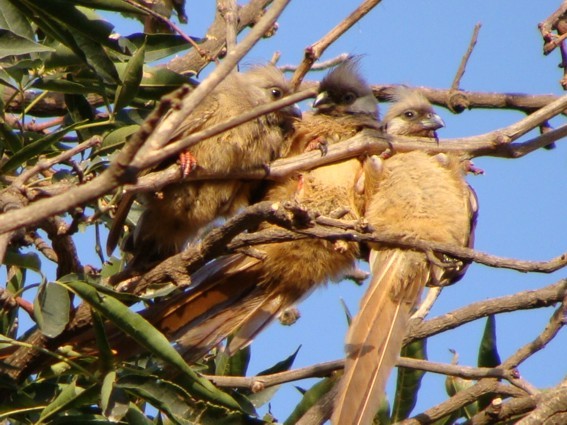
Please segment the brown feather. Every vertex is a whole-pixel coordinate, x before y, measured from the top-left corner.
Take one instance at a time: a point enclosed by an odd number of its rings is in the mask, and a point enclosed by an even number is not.
[[[130,267],[144,267],[150,262],[158,261],[181,251],[186,243],[195,237],[201,229],[218,217],[231,215],[244,206],[248,205],[255,183],[233,180],[228,181],[181,182],[166,186],[159,194],[146,194],[140,197],[145,209],[134,231],[131,244],[134,257]],[[205,140],[190,148],[190,152],[197,162],[197,167],[212,173],[226,173],[249,170],[262,166],[279,157],[286,151],[285,140],[292,130],[292,108],[285,108],[257,118],[218,135]],[[253,68],[245,73],[233,73],[222,82],[194,111],[177,130],[173,140],[225,121],[259,105],[268,103],[290,93],[290,87],[280,71],[272,65]],[[111,237],[107,243],[107,251],[112,251],[118,240],[126,214],[121,213],[111,230]],[[127,206],[118,211],[128,210]],[[126,199],[126,203],[133,201]]]
[[[381,401],[388,378],[399,354],[409,319],[420,298],[423,287],[428,284],[447,284],[460,278],[466,267],[463,263],[449,260],[444,268],[433,262],[422,252],[373,244],[371,248],[370,262],[372,274],[371,282],[346,339],[347,355],[344,374],[332,419],[334,425],[371,424]],[[471,190],[464,180],[464,170],[458,158],[443,154],[433,156],[421,151],[396,154],[385,161],[375,156],[368,159],[365,165],[366,218],[377,232],[401,234],[420,239],[466,246],[471,242],[476,210],[472,205]],[[425,98],[410,91],[404,90],[398,93],[397,101],[386,115],[384,126],[389,133],[417,136],[431,136],[442,123]]]

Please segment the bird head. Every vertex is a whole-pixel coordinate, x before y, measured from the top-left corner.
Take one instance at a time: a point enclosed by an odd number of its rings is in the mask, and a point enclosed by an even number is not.
[[[358,60],[351,58],[334,68],[321,82],[319,86],[319,93],[314,102],[313,106],[317,113],[332,115],[358,114],[371,116],[375,119],[378,119],[378,103],[374,96],[371,88],[360,74],[358,67]]]
[[[272,64],[254,67],[247,71],[246,75],[252,83],[261,93],[257,98],[258,103],[267,103],[275,101],[289,95],[293,92],[292,88],[288,81],[280,70]],[[295,118],[300,119],[302,115],[301,111],[297,105],[293,104],[279,110],[278,113],[283,115],[287,118]]]
[[[417,90],[413,90],[406,87],[399,87],[391,98],[394,102],[386,114],[383,121],[383,125],[387,134],[437,138],[436,130],[445,126],[445,123],[439,115],[435,113],[431,104],[425,96]]]

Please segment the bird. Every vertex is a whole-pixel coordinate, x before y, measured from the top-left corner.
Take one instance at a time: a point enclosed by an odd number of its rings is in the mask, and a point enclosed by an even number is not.
[[[205,354],[229,335],[233,335],[226,349],[231,354],[244,347],[282,311],[298,302],[329,279],[338,277],[352,266],[358,254],[358,245],[353,242],[335,242],[319,239],[305,239],[259,245],[254,247],[263,256],[251,256],[244,253],[235,253],[216,259],[193,274],[191,288],[143,312],[143,316],[170,339],[176,341],[178,349],[188,361],[194,361]],[[332,144],[351,137],[366,128],[378,129],[378,105],[371,89],[359,73],[357,60],[352,59],[334,68],[321,80],[312,113],[305,113],[302,120],[296,123],[288,155],[293,155],[315,148],[319,145]],[[345,219],[356,219],[360,217],[358,198],[363,195],[356,193],[356,183],[362,172],[362,163],[357,157],[296,174],[274,184],[268,189],[264,199],[278,205],[288,202],[298,202],[309,211],[327,216],[340,209],[348,209]],[[260,229],[270,229],[275,225],[265,224]]]
[[[412,312],[418,303],[424,286],[448,285],[460,279],[467,267],[465,263],[439,254],[427,253],[414,249],[395,247],[376,243],[371,245],[370,259],[371,281],[345,339],[346,356],[344,374],[340,383],[331,422],[336,425],[371,424],[383,397],[388,377],[397,360]],[[368,158],[364,164],[366,205],[365,218],[376,232],[384,234],[401,234],[427,241],[449,243],[461,246],[472,246],[474,228],[478,209],[476,196],[465,180],[466,169],[458,157],[444,153],[435,155],[419,150],[395,154],[385,159],[375,155]],[[434,111],[428,100],[418,91],[403,87],[393,95],[393,102],[380,125],[390,135],[430,137],[437,142],[436,130],[445,124]]]
[[[182,181],[166,186],[158,193],[147,193],[140,196],[144,210],[130,238],[126,241],[125,250],[133,252],[130,267],[142,267],[162,260],[181,251],[187,243],[195,238],[200,230],[217,218],[231,215],[248,204],[256,183],[236,180],[210,181]],[[196,168],[213,173],[227,173],[250,170],[265,165],[286,153],[288,148],[284,143],[293,132],[293,122],[301,117],[301,112],[295,104],[256,118],[225,132],[202,141],[190,148],[189,156],[196,161]],[[291,93],[291,87],[280,70],[272,64],[255,66],[245,72],[233,72],[193,111],[176,131],[172,140],[178,139],[233,118],[257,106],[275,101]],[[134,195],[127,195],[120,201],[107,241],[107,252],[110,256],[117,244],[127,215],[134,200]]]

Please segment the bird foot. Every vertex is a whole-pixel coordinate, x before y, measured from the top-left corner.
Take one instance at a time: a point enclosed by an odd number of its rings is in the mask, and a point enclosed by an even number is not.
[[[290,326],[297,322],[297,321],[301,316],[301,314],[299,310],[295,307],[288,307],[279,314],[278,319],[282,325],[286,326]]]
[[[479,168],[475,166],[473,162],[469,160],[468,159],[465,163],[465,170],[467,173],[471,173],[475,175],[482,175],[484,174],[484,170]]]
[[[342,254],[347,252],[349,248],[349,243],[343,240],[339,240],[335,242],[334,241],[333,247],[334,251],[335,251]]]
[[[328,151],[328,144],[327,140],[320,136],[309,142],[304,150],[304,152],[309,152],[317,149],[320,150],[322,156],[326,155]]]
[[[179,154],[180,167],[183,179],[185,178],[193,171],[194,171],[197,165],[197,161],[195,157],[191,153],[190,151],[184,151]]]

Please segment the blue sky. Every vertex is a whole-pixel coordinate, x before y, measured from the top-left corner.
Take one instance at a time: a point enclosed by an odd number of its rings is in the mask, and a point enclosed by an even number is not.
[[[441,88],[450,87],[461,58],[467,48],[475,23],[482,23],[479,40],[460,86],[466,90],[539,94],[550,93],[561,94],[559,56],[556,51],[546,58],[542,54],[542,40],[536,25],[559,7],[560,1],[502,0],[435,0],[385,0],[326,51],[322,59],[328,59],[344,52],[363,55],[362,69],[370,83],[394,83]],[[480,213],[476,236],[476,248],[489,253],[522,259],[545,260],[566,251],[567,229],[565,222],[567,215],[567,148],[561,140],[555,150],[538,152],[517,160],[478,158],[474,163],[485,171],[485,175],[469,178],[479,197]],[[359,298],[367,288],[345,282],[320,289],[300,305],[302,316],[296,325],[287,328],[275,323],[254,342],[250,374],[265,369],[302,346],[294,366],[299,367],[340,358],[343,354],[343,340],[347,327],[340,300],[344,299],[351,311],[356,312]],[[291,3],[279,21],[279,29],[274,37],[261,41],[245,59],[247,63],[267,62],[275,51],[281,52],[280,64],[296,64],[301,60],[304,48],[317,40],[352,11],[358,2],[319,0],[296,0]],[[473,265],[460,283],[446,290],[432,312],[433,317],[475,301],[545,286],[566,276],[565,270],[549,275],[525,274]],[[554,310],[549,309],[497,316],[497,332],[501,357],[504,359],[541,332]],[[438,132],[441,138],[478,135],[510,124],[522,118],[521,113],[504,111],[466,111],[459,115],[437,108],[448,126]],[[449,349],[458,350],[461,365],[475,365],[478,346],[485,322],[479,321],[429,340],[429,356],[432,361],[449,362],[451,355]],[[539,388],[557,384],[567,373],[564,350],[567,338],[564,333],[519,368],[522,376]],[[202,36],[214,13],[214,1],[187,0],[188,24],[182,27],[189,35]],[[445,399],[444,377],[427,374],[416,412],[425,409]],[[272,413],[283,421],[300,399],[300,394],[289,384],[282,387],[271,403]],[[123,35],[136,31],[136,22],[111,19]],[[313,381],[296,383],[303,387],[310,387]],[[554,119],[553,124],[562,125],[564,119]],[[320,78],[323,74],[311,74],[308,78]],[[86,238],[85,247],[93,246]]]

